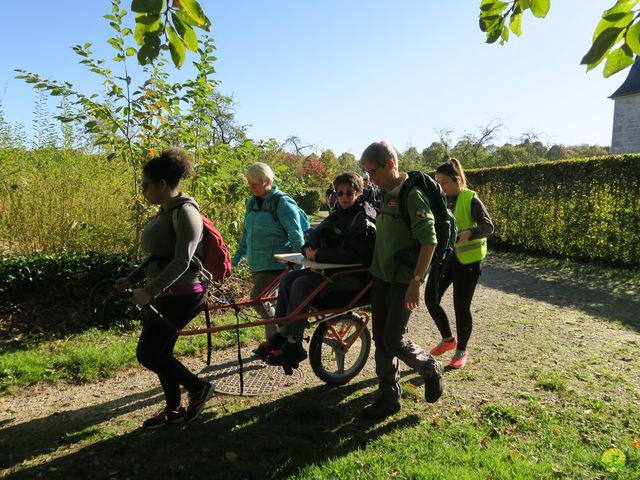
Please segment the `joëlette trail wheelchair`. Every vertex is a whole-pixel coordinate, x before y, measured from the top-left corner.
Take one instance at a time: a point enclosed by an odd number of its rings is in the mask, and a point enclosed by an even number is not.
[[[309,328],[314,328],[309,345],[309,362],[314,373],[327,384],[336,385],[346,384],[362,370],[368,358],[371,346],[371,335],[368,328],[370,317],[368,310],[371,280],[357,291],[326,291],[327,285],[339,276],[367,272],[367,268],[355,264],[349,265],[317,263],[306,259],[301,254],[282,254],[274,256],[287,266],[282,273],[265,288],[257,298],[234,301],[225,297],[220,287],[213,286],[208,291],[209,299],[206,312],[206,328],[201,328],[176,331],[179,336],[207,334],[207,365],[211,365],[212,345],[212,335],[223,331],[234,330],[271,324],[284,324],[305,319]],[[305,301],[288,316],[263,320],[253,313],[253,307],[259,303],[276,301],[276,294],[280,280],[288,272],[301,265],[322,275],[324,279]],[[118,315],[133,316],[135,307],[125,301],[128,294],[109,294],[113,280],[104,280],[96,285],[91,292],[91,308],[105,326]],[[209,313],[233,310],[238,320],[236,324],[215,326]],[[166,321],[155,311],[158,321]],[[284,367],[287,374],[292,374],[290,367]]]

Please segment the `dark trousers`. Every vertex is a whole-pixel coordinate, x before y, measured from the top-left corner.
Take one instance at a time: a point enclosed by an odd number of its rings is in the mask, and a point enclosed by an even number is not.
[[[275,312],[275,318],[288,316],[307,300],[311,294],[325,279],[321,274],[305,269],[292,271],[284,275],[279,284],[278,297]],[[321,297],[326,297],[330,292],[341,291],[354,291],[363,287],[363,281],[351,275],[338,275],[322,289]],[[307,323],[307,318],[281,325],[278,330],[283,337],[290,337],[297,341],[302,341]],[[310,305],[309,303],[300,313],[309,311]]]
[[[204,293],[159,297],[151,303],[174,328],[172,328],[151,312],[146,309],[142,332],[138,342],[136,354],[138,360],[141,365],[157,374],[164,392],[166,401],[166,406],[171,409],[175,409],[181,404],[180,384],[189,392],[196,392],[202,389],[207,383],[188,370],[182,363],[173,356],[174,347],[178,337],[175,331],[182,329],[203,309],[206,298]]]
[[[441,304],[441,300],[448,287],[453,284],[453,299],[459,350],[466,350],[467,344],[472,332],[473,324],[473,318],[471,312],[471,303],[481,272],[481,261],[465,265],[461,264],[455,259],[451,259],[448,263],[445,274],[438,280],[438,275],[433,270],[430,274],[425,291],[425,303],[442,337],[446,338],[452,336],[451,328],[447,314]]]
[[[436,361],[432,356],[410,340],[404,338],[411,312],[405,309],[404,302],[408,284],[394,283],[389,283],[374,277],[372,286],[371,299],[373,335],[375,344],[375,362],[379,385],[379,391],[384,402],[395,403],[399,401],[402,392],[399,382],[399,359],[423,376],[428,376],[436,371]]]

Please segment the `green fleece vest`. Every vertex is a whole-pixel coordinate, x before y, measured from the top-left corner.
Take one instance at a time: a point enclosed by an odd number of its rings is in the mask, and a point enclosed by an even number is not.
[[[463,264],[468,264],[480,261],[485,258],[487,251],[487,242],[485,237],[480,239],[474,239],[464,242],[459,242],[455,244],[455,251],[458,261]],[[459,232],[475,227],[478,223],[472,218],[471,211],[471,202],[475,195],[474,191],[467,189],[462,189],[458,196],[455,209],[454,214]]]

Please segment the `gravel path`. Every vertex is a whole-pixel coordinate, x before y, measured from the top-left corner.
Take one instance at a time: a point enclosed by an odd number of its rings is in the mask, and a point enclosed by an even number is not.
[[[438,404],[472,409],[485,402],[506,400],[516,402],[526,393],[534,393],[553,402],[552,394],[541,390],[536,383],[539,376],[556,371],[568,385],[584,391],[592,381],[599,386],[592,394],[604,400],[614,395],[637,404],[640,400],[640,292],[637,285],[618,285],[614,280],[609,283],[575,277],[573,273],[552,268],[534,267],[527,261],[518,262],[508,256],[498,256],[487,261],[474,302],[475,329],[469,346],[470,360],[465,370],[446,372],[446,393]],[[108,379],[83,385],[59,384],[34,386],[0,398],[0,447],[11,445],[14,453],[0,462],[0,475],[47,463],[51,459],[68,455],[100,439],[100,431],[110,436],[129,433],[137,429],[141,421],[162,406],[162,397],[155,376],[141,368],[131,368]],[[270,395],[243,397],[216,395],[208,405],[203,416],[217,416],[277,399],[321,384],[305,364],[302,381]],[[422,304],[411,320],[409,337],[428,349],[437,338],[437,331]],[[360,382],[369,393],[375,390],[374,366],[371,357],[364,370],[352,383]],[[234,361],[236,354],[234,348],[214,353],[213,365]],[[420,382],[411,371],[402,370],[406,395],[415,395],[410,385]],[[194,370],[201,370],[203,358],[186,358],[184,362]],[[451,293],[447,292],[445,303],[451,312]],[[424,404],[426,409],[439,408]]]

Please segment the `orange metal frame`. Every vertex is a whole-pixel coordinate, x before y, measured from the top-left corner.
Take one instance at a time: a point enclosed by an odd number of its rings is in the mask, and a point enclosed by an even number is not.
[[[367,292],[371,288],[372,282],[370,281],[358,291],[347,305],[343,307],[331,308],[302,312],[332,280],[338,276],[369,271],[364,267],[354,267],[327,274],[320,272],[326,279],[310,294],[306,301],[301,304],[288,316],[242,323],[235,325],[214,326],[209,328],[203,328],[188,330],[179,330],[176,334],[185,336],[201,334],[210,334],[224,331],[270,324],[287,324],[302,319],[314,318],[318,321],[327,316],[352,310],[358,302]],[[287,268],[266,287],[260,294],[258,298],[214,305],[208,304],[209,311],[217,311],[231,308],[236,309],[250,307],[266,301],[273,301],[277,299],[273,294],[282,277],[292,269],[293,264],[287,264]],[[362,327],[349,343],[343,342],[343,335],[336,331],[333,325],[328,325],[332,333],[344,347],[348,349],[358,337],[362,329],[366,328],[369,318],[366,314],[366,319]]]

